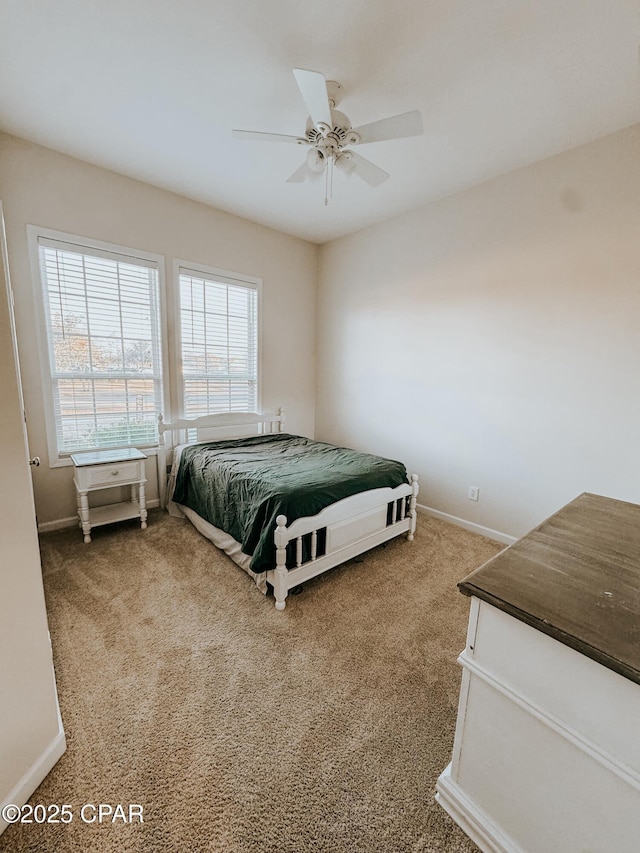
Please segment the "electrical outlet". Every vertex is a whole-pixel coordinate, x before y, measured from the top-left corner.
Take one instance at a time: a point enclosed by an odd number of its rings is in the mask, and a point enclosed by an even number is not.
[[[479,487],[473,486],[469,486],[468,491],[468,499],[472,501],[479,501]]]

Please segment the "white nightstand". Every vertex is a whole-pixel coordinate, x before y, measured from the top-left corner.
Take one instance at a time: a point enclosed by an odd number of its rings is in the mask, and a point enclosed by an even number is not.
[[[135,448],[126,449],[96,451],[71,454],[71,459],[74,465],[74,482],[77,494],[78,513],[85,543],[91,542],[91,527],[139,517],[142,530],[147,527],[147,515],[145,493],[145,455]],[[88,492],[127,485],[131,485],[131,499],[104,506],[89,508]]]

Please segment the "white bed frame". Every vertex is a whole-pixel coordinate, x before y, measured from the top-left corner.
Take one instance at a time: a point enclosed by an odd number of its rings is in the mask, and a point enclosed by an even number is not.
[[[393,488],[383,488],[365,491],[343,499],[327,507],[316,515],[297,519],[288,526],[285,515],[277,516],[274,537],[276,552],[276,566],[266,572],[266,580],[273,586],[277,609],[282,611],[290,589],[356,556],[405,532],[408,540],[413,540],[416,527],[416,507],[418,491],[418,476],[413,474],[409,483]],[[277,413],[227,413],[165,423],[162,415],[158,416],[159,445],[157,458],[160,501],[162,507],[166,506],[167,484],[167,451],[180,444],[192,443],[251,435],[282,433],[285,420],[284,411],[280,409]],[[324,555],[317,556],[318,532],[326,527],[326,546]],[[287,567],[287,545],[295,540],[295,566]],[[303,561],[303,536],[310,536],[310,559]],[[170,448],[166,444],[165,435],[170,432]],[[390,505],[391,517],[388,523]]]

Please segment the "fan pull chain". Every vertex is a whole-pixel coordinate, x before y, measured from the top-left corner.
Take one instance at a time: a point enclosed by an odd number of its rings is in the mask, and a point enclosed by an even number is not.
[[[332,197],[333,171],[333,167],[335,158],[331,156],[328,161],[325,173],[325,196],[324,203],[326,207],[329,201]]]
[[[328,162],[325,171],[325,192],[324,205],[327,206],[328,204],[328,195],[329,173],[329,164]]]

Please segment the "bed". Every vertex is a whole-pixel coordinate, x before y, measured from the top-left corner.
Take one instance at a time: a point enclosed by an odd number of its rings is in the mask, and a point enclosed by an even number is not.
[[[264,594],[272,586],[277,610],[284,611],[289,591],[308,580],[405,532],[411,541],[415,535],[418,475],[407,476],[405,467],[398,462],[285,433],[283,409],[275,413],[227,413],[165,423],[162,414],[158,418],[159,445],[157,457],[160,503],[173,515],[186,517],[197,529],[245,570]]]

